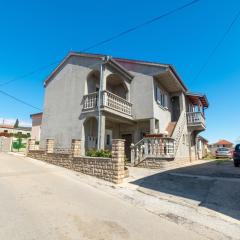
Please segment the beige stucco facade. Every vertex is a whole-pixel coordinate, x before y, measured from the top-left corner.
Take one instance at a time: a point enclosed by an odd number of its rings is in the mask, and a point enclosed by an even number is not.
[[[198,107],[205,108],[204,103],[199,96],[188,95],[188,90],[172,66],[168,65],[123,59],[112,58],[102,55],[70,53],[45,82],[45,90],[44,109],[42,118],[40,147],[44,149],[46,139],[54,139],[56,148],[70,148],[72,139],[81,139],[81,148],[83,152],[91,148],[110,148],[112,139],[115,138],[124,138],[126,141],[127,156],[130,157],[130,143],[136,144],[148,134],[157,134],[176,138],[178,143],[178,149],[175,157],[192,159],[193,160],[197,158],[196,147],[196,137],[199,132],[205,130],[205,122],[203,125],[201,118],[199,123],[195,122],[191,124],[188,122],[197,118],[191,115],[202,114],[201,112],[188,114],[189,108],[193,110],[196,103],[192,100],[199,99]],[[166,131],[170,123],[176,128],[171,134]],[[181,124],[178,122],[181,118]]]

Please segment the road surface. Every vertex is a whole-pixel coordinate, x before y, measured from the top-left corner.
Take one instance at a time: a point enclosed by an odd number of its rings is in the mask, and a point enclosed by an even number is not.
[[[92,187],[87,184],[82,182],[75,172],[35,160],[12,155],[0,152],[0,239],[9,240],[67,240],[78,239],[105,240],[131,239],[142,240],[161,239],[165,240],[184,239],[190,239],[199,240],[204,238],[174,223],[170,222],[155,215],[104,192]]]

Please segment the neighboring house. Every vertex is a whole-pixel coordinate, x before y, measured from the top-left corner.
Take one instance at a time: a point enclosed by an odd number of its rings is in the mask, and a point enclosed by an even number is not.
[[[30,136],[31,132],[31,127],[26,127],[20,126],[16,128],[14,128],[14,125],[5,124],[1,124],[0,127],[0,133],[4,132],[5,133],[9,133],[16,134],[18,133],[28,135]]]
[[[17,141],[18,138],[14,134],[25,135],[25,137],[21,139],[21,142],[25,147],[27,143],[27,138],[30,137],[31,133],[31,127],[24,127],[22,126],[14,127],[14,125],[8,124],[4,124],[4,123],[0,125],[0,152],[7,152],[15,149],[12,148],[12,144]]]
[[[110,57],[103,55],[71,52],[66,57],[45,81],[45,92],[44,109],[42,117],[40,148],[45,149],[47,139],[54,139],[56,148],[70,149],[72,139],[80,139],[82,155],[89,149],[110,149],[112,140],[118,138],[125,139],[125,156],[136,163],[154,155],[162,159],[179,159],[191,161],[198,159],[196,148],[196,138],[198,133],[205,130],[205,110],[208,106],[208,101],[205,95],[190,92],[175,70],[172,65]],[[137,154],[141,150],[141,157]]]
[[[210,150],[209,151],[208,144],[208,140],[203,137],[199,135],[197,138],[197,146],[198,158],[200,159],[204,159],[202,158],[206,157]]]
[[[37,113],[35,114],[31,114],[30,116],[32,120],[32,121],[31,138],[34,139],[39,142],[40,140],[41,131],[42,117],[42,113]]]
[[[215,153],[217,149],[217,148],[222,147],[224,147],[232,149],[234,146],[235,145],[231,142],[227,140],[223,139],[222,139],[217,142],[209,145],[210,150],[213,156],[214,154],[215,156]]]

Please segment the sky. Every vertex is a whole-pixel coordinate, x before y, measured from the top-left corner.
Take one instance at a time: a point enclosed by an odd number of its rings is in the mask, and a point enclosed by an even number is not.
[[[0,89],[37,107],[42,109],[44,97],[43,82],[56,65],[55,63],[61,59],[70,51],[79,51],[128,28],[160,15],[171,9],[186,3],[191,0],[147,0],[135,1],[123,0],[119,1],[101,0],[82,1],[72,0],[64,1],[60,0],[18,1],[2,1],[0,11]],[[213,49],[230,24],[234,17],[240,9],[240,1],[234,0],[201,0],[201,1],[177,13],[99,47],[94,48],[89,52],[107,54],[112,56],[160,62],[173,64],[179,74],[190,90],[194,92],[201,92],[206,94],[211,106],[206,110],[207,129],[202,135],[212,143],[220,139],[227,139],[234,142],[240,137],[240,113],[237,106],[240,102],[239,98],[240,92],[240,19],[236,22],[227,36],[210,60],[200,75],[196,78],[197,74]],[[19,118],[23,123],[30,122],[29,115],[39,111],[16,101],[0,93],[0,118],[14,119]],[[27,74],[50,64],[54,64],[31,75]],[[9,84],[1,86],[1,84],[13,79],[19,79]]]

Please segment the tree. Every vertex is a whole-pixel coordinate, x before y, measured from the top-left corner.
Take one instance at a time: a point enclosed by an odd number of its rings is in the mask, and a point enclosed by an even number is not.
[[[20,149],[25,147],[25,144],[22,143],[22,138],[18,138],[17,141],[13,142],[12,147],[13,145],[13,148],[18,150],[19,152]]]
[[[14,125],[14,128],[18,128],[19,126],[19,120],[17,118],[16,121]]]

